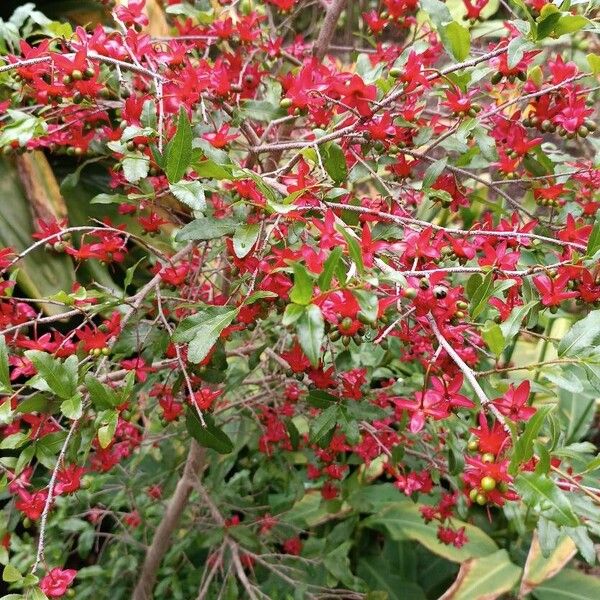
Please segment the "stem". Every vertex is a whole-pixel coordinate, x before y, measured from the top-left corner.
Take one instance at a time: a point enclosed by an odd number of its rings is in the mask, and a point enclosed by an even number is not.
[[[147,550],[146,555],[138,581],[132,596],[132,600],[151,600],[154,586],[157,578],[158,570],[163,558],[170,546],[170,539],[176,528],[186,507],[195,482],[205,463],[205,450],[192,440],[182,475],[168,504],[164,515],[156,530],[152,541]]]

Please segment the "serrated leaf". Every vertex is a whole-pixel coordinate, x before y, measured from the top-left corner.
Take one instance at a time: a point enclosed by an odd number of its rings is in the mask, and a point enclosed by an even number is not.
[[[126,179],[129,183],[136,184],[147,176],[149,172],[150,166],[148,157],[140,153],[136,153],[136,155],[127,156],[122,160],[123,173]]]
[[[199,363],[206,357],[218,339],[222,331],[229,326],[237,314],[237,309],[228,309],[224,307],[211,306],[183,320],[173,334],[173,341],[177,343],[189,343],[188,350],[188,360],[193,363]]]
[[[92,403],[97,409],[102,410],[111,409],[116,407],[122,402],[122,398],[118,395],[114,389],[102,383],[92,375],[88,373],[85,378],[85,383]]]
[[[338,418],[339,408],[337,404],[325,409],[312,421],[310,431],[310,442],[317,445],[335,426]]]
[[[348,172],[345,155],[342,149],[338,144],[332,142],[321,147],[321,154],[324,168],[332,179],[338,185],[346,181],[348,176]]]
[[[188,206],[195,211],[203,211],[206,207],[206,203],[204,189],[202,185],[199,181],[179,181],[168,186],[172,194],[180,201]]]
[[[76,393],[78,374],[78,361],[75,355],[70,356],[63,362],[48,353],[36,350],[30,350],[25,352],[26,357],[32,362],[36,369],[38,377],[44,381],[50,391],[64,400],[70,400]]]

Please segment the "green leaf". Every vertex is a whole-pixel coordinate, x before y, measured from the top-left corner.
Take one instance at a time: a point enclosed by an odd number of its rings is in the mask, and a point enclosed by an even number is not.
[[[206,207],[206,203],[203,185],[198,181],[178,181],[180,182],[170,184],[169,188],[172,194],[180,201],[188,206],[195,211],[203,211]]]
[[[77,393],[70,398],[65,400],[61,404],[60,409],[63,415],[71,420],[75,420],[79,419],[82,415],[82,399],[80,394]]]
[[[365,320],[370,323],[377,321],[379,308],[379,304],[378,299],[375,293],[365,290],[355,289],[357,290],[353,290],[353,294],[357,300],[360,307],[360,313]]]
[[[218,219],[207,217],[203,217],[190,222],[179,231],[176,236],[176,241],[204,240],[217,239],[233,233],[238,225],[238,222],[230,218]]]
[[[586,575],[582,572],[571,569],[564,569],[554,577],[542,583],[532,591],[533,596],[538,600],[597,600],[600,596],[600,579],[592,575]]]
[[[148,175],[150,166],[148,157],[139,152],[134,155],[127,156],[122,160],[123,172],[126,180],[130,183],[135,184]]]
[[[449,48],[452,54],[457,61],[462,61],[466,60],[470,53],[470,34],[468,29],[455,21],[453,21],[444,27]]]
[[[471,305],[470,310],[472,318],[475,319],[485,310],[488,305],[488,301],[493,292],[493,279],[494,275],[492,271],[489,271],[485,276],[478,287],[474,291],[471,298]]]
[[[600,74],[600,56],[593,53],[589,53],[586,57],[592,73],[594,75]]]
[[[193,132],[185,108],[181,106],[179,112],[176,134],[169,143],[167,148],[166,169],[166,173],[169,183],[175,183],[183,178],[192,159],[192,146]]]
[[[258,238],[260,229],[260,225],[256,223],[249,223],[247,224],[239,225],[234,232],[233,243],[234,252],[238,258],[243,258],[248,255]]]
[[[509,467],[509,474],[514,475],[517,473],[519,465],[530,460],[533,454],[534,443],[543,424],[547,416],[553,408],[553,406],[541,406],[533,416],[528,421],[524,431],[518,438],[516,442]]]
[[[109,410],[102,414],[101,424],[102,423],[98,430],[98,440],[102,449],[107,448],[113,440],[118,422],[118,411],[114,410]]]
[[[485,324],[481,331],[482,338],[497,359],[502,353],[506,345],[503,333],[499,325],[489,319]]]
[[[305,306],[311,303],[313,292],[313,281],[305,267],[301,264],[295,261],[292,265],[294,276],[294,284],[289,295],[291,301],[297,304]]]
[[[515,37],[509,43],[507,53],[507,59],[508,67],[512,69],[522,60],[525,52],[533,49],[536,47],[524,37]]]
[[[301,316],[305,310],[305,306],[300,305],[296,304],[288,304],[285,309],[282,321],[283,326],[288,326],[296,322]]]
[[[586,250],[586,255],[592,257],[600,248],[600,219],[595,221],[595,223],[591,233],[590,234]]]
[[[188,352],[188,358],[191,363],[199,363],[207,356],[211,349],[217,341],[222,331],[229,326],[237,314],[237,309],[225,309],[218,307],[222,310],[216,311],[203,311],[191,317],[186,318],[180,325],[174,333],[173,339],[176,343],[189,341]]]
[[[8,359],[8,354],[4,335],[0,335],[0,390],[7,392],[10,392],[12,388],[10,379]]]
[[[15,567],[10,564],[8,564],[4,567],[2,577],[3,581],[10,583],[16,582],[22,580],[22,574]]]
[[[96,408],[100,410],[112,409],[119,405],[123,400],[116,392],[113,388],[102,383],[92,375],[88,373],[85,378],[85,382],[91,401]]]
[[[325,409],[312,421],[310,429],[310,442],[317,445],[336,425],[339,413],[339,406],[336,404]]]
[[[522,569],[512,563],[506,550],[499,550],[494,553],[484,557],[471,559],[462,564],[456,580],[448,591],[439,600],[472,600],[476,598],[495,598],[510,591],[519,579]]]
[[[129,200],[127,196],[123,194],[114,194],[100,193],[95,196],[90,200],[90,204],[120,204],[128,202]]]
[[[342,249],[340,246],[336,246],[331,252],[323,264],[323,270],[319,277],[317,282],[319,287],[322,292],[328,291],[330,288],[332,280],[337,268],[342,255]]]
[[[338,185],[346,181],[348,174],[346,159],[343,150],[338,144],[333,142],[323,145],[320,150],[325,170],[332,179]]]
[[[500,328],[505,339],[507,346],[519,332],[522,322],[529,313],[538,303],[537,301],[529,301],[527,304],[513,308],[508,318],[504,322],[500,324]]]
[[[448,161],[447,157],[444,157],[430,164],[424,173],[422,187],[424,189],[430,188],[433,183],[437,180],[444,170]]]
[[[324,337],[324,323],[323,316],[319,307],[311,303],[306,309],[297,321],[296,328],[299,341],[303,351],[313,366],[317,367],[319,363],[321,351],[321,347]]]
[[[409,539],[419,542],[432,552],[441,556],[451,561],[460,563],[469,558],[486,556],[498,550],[496,544],[480,529],[472,525],[453,518],[451,523],[455,529],[465,527],[465,532],[468,539],[467,543],[461,548],[446,545],[440,542],[437,536],[437,524],[433,522],[425,523],[419,510],[419,506],[408,499],[403,499],[389,504],[385,503],[376,508],[377,513],[363,521],[363,526],[377,529],[388,533],[392,539],[399,540]]]
[[[42,379],[50,390],[61,399],[68,400],[72,399],[76,393],[78,374],[78,361],[75,355],[70,356],[63,362],[48,353],[36,350],[30,350],[25,352],[26,357],[32,362],[36,369],[37,374],[34,378],[37,384],[38,377]]]
[[[579,526],[579,521],[572,508],[567,498],[564,494],[548,476],[544,474],[537,474],[533,472],[523,472],[518,475],[515,481],[515,486],[525,502],[530,506],[535,507],[548,519],[559,525],[564,525],[574,527]]]
[[[234,445],[232,441],[221,429],[217,427],[212,416],[206,412],[203,416],[207,427],[203,426],[196,412],[191,407],[186,407],[186,425],[189,433],[197,442],[200,446],[213,449],[220,454],[227,454],[233,451]]]
[[[555,35],[559,37],[568,33],[573,33],[578,31],[589,24],[591,23],[586,17],[579,15],[566,14],[560,17],[560,19],[554,29]]]
[[[600,310],[596,310],[590,312],[587,316],[574,324],[563,337],[558,346],[558,352],[559,356],[575,356],[593,346],[597,345],[600,341]]]
[[[357,240],[345,227],[338,225],[337,227],[338,231],[342,234],[348,246],[348,251],[351,258],[356,265],[359,274],[364,274],[364,265],[362,257],[362,253],[361,248]]]

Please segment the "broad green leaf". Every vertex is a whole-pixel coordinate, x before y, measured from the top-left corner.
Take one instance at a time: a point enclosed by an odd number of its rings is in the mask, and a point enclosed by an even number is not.
[[[403,579],[402,576],[394,572],[389,564],[383,560],[381,556],[360,556],[357,568],[358,574],[368,585],[371,594],[382,593],[381,600],[426,600],[426,597],[421,587],[414,582]],[[365,600],[376,600],[377,596],[367,596]]]
[[[595,410],[595,398],[577,393],[573,393],[566,390],[560,390],[559,393],[558,415],[560,419],[561,429],[564,433],[566,443],[576,442],[582,439],[587,433],[593,421]]]
[[[518,580],[522,569],[512,563],[506,550],[499,550],[494,553],[484,557],[471,559],[462,564],[456,580],[450,588],[438,600],[473,600],[477,598],[495,598],[510,591]]]
[[[564,569],[551,579],[544,582],[532,591],[532,595],[538,600],[597,600],[600,596],[600,580],[597,576],[591,575],[587,575],[579,571],[572,569]]]
[[[183,178],[192,159],[192,144],[193,132],[185,109],[182,105],[179,111],[176,134],[167,146],[166,171],[167,178],[170,183],[176,183]]]
[[[571,559],[575,555],[577,550],[572,540],[568,536],[563,536],[556,544],[552,551],[548,556],[544,556],[540,545],[537,531],[534,532],[524,569],[518,597],[524,598],[543,582],[557,574]]]
[[[31,245],[34,231],[32,212],[32,205],[25,192],[16,171],[7,159],[0,158],[0,195],[11,200],[4,203],[0,215],[0,247],[10,247],[17,253],[21,252]],[[70,290],[76,279],[72,261],[69,256],[48,251],[41,247],[27,255],[16,264],[16,277],[19,285],[29,298],[46,298],[62,290]],[[56,315],[65,311],[64,307],[41,302],[40,307],[47,315]],[[46,175],[41,175],[36,189],[44,190],[52,186]],[[40,168],[41,173],[45,174],[45,169]],[[29,182],[30,185],[34,176],[32,175]]]
[[[203,211],[206,207],[206,203],[203,185],[198,181],[179,181],[168,186],[172,194],[180,201],[188,206],[195,211]]]
[[[235,254],[239,258],[243,258],[248,255],[258,238],[260,230],[260,225],[256,223],[240,224],[235,230],[233,238],[233,246]]]
[[[562,15],[554,29],[555,35],[559,37],[568,33],[573,33],[578,31],[590,23],[590,22],[586,17],[579,15],[565,14],[567,15]]]
[[[600,343],[600,310],[593,310],[585,317],[574,324],[563,337],[558,346],[558,352],[559,356],[575,356]]]
[[[209,413],[205,413],[203,417],[207,426],[203,426],[196,412],[191,408],[187,406],[186,413],[186,424],[188,431],[200,446],[213,449],[220,454],[227,454],[233,451],[234,445],[232,441],[215,423],[213,418]]]
[[[470,55],[470,34],[468,29],[455,21],[453,21],[445,26],[446,39],[450,50],[455,59],[462,62]]]
[[[296,322],[296,328],[299,342],[305,354],[313,366],[317,367],[319,363],[321,352],[321,347],[324,337],[324,323],[323,316],[319,307],[311,303]]]
[[[433,522],[425,523],[419,509],[419,505],[407,499],[384,505],[377,510],[376,514],[363,521],[363,526],[377,529],[386,532],[395,540],[402,540],[407,538],[418,542],[434,553],[454,562],[462,562],[469,558],[486,556],[499,550],[496,545],[481,529],[453,518],[452,523],[454,528],[465,527],[465,531],[468,541],[463,547],[459,548],[441,543],[437,536],[437,525]]]
[[[579,521],[572,508],[566,496],[550,478],[544,474],[539,474],[532,472],[522,472],[517,477],[515,481],[515,486],[525,502],[532,507],[536,507],[539,512],[558,525],[564,525],[574,527],[579,526]]]
[[[63,400],[70,400],[76,393],[78,374],[78,358],[74,355],[68,357],[64,362],[48,353],[36,350],[30,350],[25,352],[26,357],[32,362],[36,369],[37,374],[34,378],[36,385],[39,379],[43,380],[50,391]],[[45,386],[42,386],[42,390],[45,391]]]
[[[311,303],[313,292],[313,281],[305,267],[301,264],[295,261],[292,265],[294,276],[294,284],[289,295],[291,301],[297,304],[305,306]]]

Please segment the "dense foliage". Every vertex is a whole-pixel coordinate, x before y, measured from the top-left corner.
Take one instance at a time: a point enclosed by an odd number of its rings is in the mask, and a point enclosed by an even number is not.
[[[600,386],[600,140],[595,137],[600,67],[597,2],[529,0],[266,0],[110,1],[24,4],[0,22],[0,183],[3,201],[0,222],[0,555],[6,600],[76,597],[80,599],[397,599],[600,598],[594,544],[600,531],[596,412]]]

